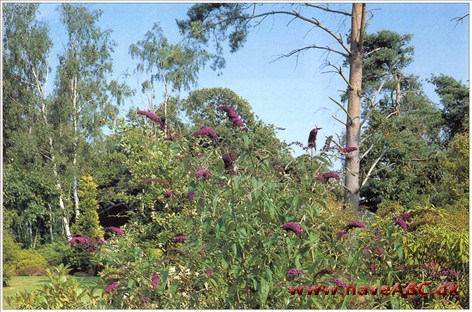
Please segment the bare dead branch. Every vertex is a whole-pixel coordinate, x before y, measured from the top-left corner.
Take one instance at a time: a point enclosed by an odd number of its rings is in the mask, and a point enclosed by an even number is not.
[[[385,148],[379,157],[378,157],[370,168],[367,174],[360,187],[361,190],[365,185],[370,177],[375,167],[380,160],[384,155],[386,153],[387,149]]]
[[[316,5],[312,3],[304,3],[305,6],[314,8],[322,10],[328,12],[345,15],[351,17],[352,15],[352,14],[345,11],[330,9],[327,5],[325,6]]]
[[[368,156],[366,155],[370,152],[374,145],[372,144],[369,148],[364,154],[360,156],[360,159],[362,159],[366,156]]]
[[[333,116],[331,117],[345,126],[346,126],[348,125],[344,122]]]
[[[282,58],[290,57],[303,51],[310,49],[316,49],[325,50],[339,54],[345,57],[348,57],[348,55],[339,51],[335,50],[328,46],[323,47],[323,46],[312,45],[301,48],[295,49],[286,54],[279,55],[277,58],[272,61],[271,62],[271,63],[276,61]]]
[[[380,85],[376,93],[375,97],[370,106],[370,108],[365,117],[364,120],[361,121],[360,127],[362,127],[365,122],[369,119],[370,115],[377,105],[378,103],[378,98],[380,95],[381,90],[382,90],[384,85],[386,81],[386,78],[385,78]]]
[[[341,77],[350,89],[352,89],[352,87],[350,83],[349,84],[349,79],[343,74],[342,69],[340,66],[336,66],[328,62],[327,66],[333,67],[336,71],[335,72],[341,76]],[[346,57],[346,58],[350,56],[346,55],[342,55]]]
[[[340,103],[331,97],[329,97],[329,99],[339,106],[345,113],[348,117],[351,124],[352,124],[353,120],[353,119],[349,114],[346,108]]]
[[[469,16],[469,13],[468,13],[464,15],[459,17],[455,17],[450,20],[451,22],[454,21],[456,22],[456,26],[455,24],[454,29],[459,23],[463,22],[464,19]]]

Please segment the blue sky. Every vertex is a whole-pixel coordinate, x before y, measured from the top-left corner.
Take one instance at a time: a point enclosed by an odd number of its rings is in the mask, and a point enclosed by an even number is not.
[[[287,58],[272,62],[276,56],[302,46],[315,43],[332,44],[334,40],[322,32],[310,30],[304,22],[293,22],[288,25],[289,19],[285,18],[266,19],[263,25],[251,33],[244,47],[234,54],[227,53],[227,65],[220,77],[208,67],[201,71],[197,88],[228,87],[250,102],[255,113],[264,121],[286,129],[278,133],[279,138],[288,142],[300,141],[305,144],[310,130],[316,126],[322,127],[321,135],[341,134],[344,127],[331,117],[334,116],[344,121],[345,117],[340,109],[329,101],[328,97],[338,98],[340,93],[345,87],[340,77],[331,73],[324,73],[328,68],[322,68],[327,55],[321,51],[311,50],[297,58]],[[447,74],[467,84],[469,77],[469,18],[459,24],[452,22],[452,18],[465,15],[469,10],[468,2],[456,3],[368,3],[367,9],[372,11],[373,17],[367,29],[371,33],[385,29],[404,34],[413,34],[412,44],[415,48],[414,62],[406,69],[407,73],[417,75],[424,80],[435,74]],[[159,22],[170,42],[177,43],[180,39],[175,19],[184,19],[191,3],[92,3],[87,5],[92,9],[101,9],[103,13],[100,27],[113,29],[112,38],[118,43],[114,55],[114,78],[123,78],[122,74],[127,71],[132,74],[126,81],[130,86],[139,90],[140,83],[147,77],[133,74],[135,64],[128,52],[130,45],[142,39],[145,33],[150,30],[155,22]],[[62,52],[67,39],[59,22],[58,4],[40,4],[41,19],[50,24],[52,38],[55,45],[50,61],[53,67],[57,65],[56,55]],[[317,16],[321,22],[343,34],[348,33],[349,22],[333,15],[321,13]],[[128,101],[120,110],[123,115],[132,107],[147,108],[147,99],[138,92],[136,96]],[[439,103],[433,87],[425,82],[425,91],[433,102]],[[332,54],[328,60],[338,64],[343,60]],[[349,3],[334,6],[350,10]],[[300,149],[294,147],[296,156],[301,153]],[[185,97],[186,91],[179,95]],[[164,92],[158,90],[159,96]]]

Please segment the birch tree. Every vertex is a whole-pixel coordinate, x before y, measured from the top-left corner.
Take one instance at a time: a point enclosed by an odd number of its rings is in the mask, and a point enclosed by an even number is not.
[[[80,152],[86,145],[102,135],[103,126],[110,122],[118,110],[112,102],[112,92],[120,88],[116,81],[108,81],[108,76],[112,71],[112,63],[111,54],[115,45],[111,37],[111,30],[101,30],[97,24],[101,15],[101,11],[89,11],[85,6],[78,4],[62,4],[60,8],[62,21],[66,28],[68,39],[63,54],[59,56],[58,76],[56,80],[55,101],[54,105],[56,126],[60,131],[64,138],[70,145],[69,154],[72,164],[74,210],[76,216],[80,215],[78,189],[78,176],[82,175],[81,168],[86,160],[81,161]]]
[[[54,181],[58,197],[58,207],[61,212],[64,231],[67,237],[70,237],[68,213],[64,203],[64,193],[61,179],[58,173],[54,137],[50,124],[48,107],[50,103],[47,96],[46,90],[50,69],[47,60],[52,44],[48,34],[48,28],[45,24],[35,21],[38,8],[38,4],[7,4],[4,8],[4,40],[3,69],[4,113],[5,137],[3,142],[5,156],[4,163],[7,167],[11,164],[21,162],[17,167],[29,172],[30,175],[51,176]],[[51,212],[50,217],[50,232],[52,232],[53,216]],[[14,182],[7,179],[6,183]],[[35,198],[42,195],[38,193]],[[32,224],[30,230],[32,234]],[[44,167],[43,171],[39,170]]]
[[[155,97],[154,91],[158,82],[163,84],[163,116],[165,124],[164,131],[167,132],[167,124],[169,99],[173,92],[179,91],[183,88],[188,91],[191,86],[196,85],[198,71],[208,59],[207,53],[196,46],[187,46],[180,44],[171,44],[165,36],[160,25],[156,23],[151,30],[146,33],[143,39],[130,46],[130,53],[133,58],[137,58],[139,62],[136,67],[136,71],[150,75],[149,79],[143,82],[143,92],[151,91],[149,107],[153,110],[157,109],[152,102]]]

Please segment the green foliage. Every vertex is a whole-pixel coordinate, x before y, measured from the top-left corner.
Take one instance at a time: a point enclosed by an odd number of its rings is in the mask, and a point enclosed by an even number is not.
[[[70,244],[65,243],[63,241],[54,243],[44,244],[40,246],[36,249],[37,253],[41,255],[46,261],[49,267],[57,266],[61,264],[66,264],[68,260],[67,258],[70,253]]]
[[[406,297],[404,303],[407,307],[416,309],[438,307],[438,298],[443,306],[468,306],[468,296],[469,290],[468,286],[469,244],[468,234],[465,229],[457,227],[453,218],[461,218],[453,215],[449,211],[432,207],[416,207],[407,211],[397,204],[393,203],[382,207],[377,213],[376,217],[371,222],[376,231],[363,237],[364,239],[370,236],[367,253],[374,259],[379,277],[385,275],[387,283],[413,281],[418,284],[422,281],[428,281],[433,289],[445,282],[453,282],[460,287],[460,296],[449,295],[438,297],[434,296],[418,297],[412,296]],[[394,222],[399,219],[405,220],[407,232],[399,225]],[[380,246],[382,253],[378,252]]]
[[[74,278],[67,276],[70,271],[68,267],[62,265],[46,271],[46,276],[51,283],[44,284],[37,290],[30,292],[21,292],[9,297],[5,298],[9,305],[19,309],[96,309],[100,308],[100,297],[95,292],[95,288],[88,286],[83,286],[81,282]]]
[[[35,250],[22,250],[18,253],[15,274],[21,276],[35,276],[44,275],[45,270],[47,265],[47,262],[45,258]]]
[[[469,155],[470,151],[469,146],[469,136],[467,132],[462,134],[456,134],[454,138],[449,144],[446,151],[442,156],[439,163],[442,174],[441,180],[441,184],[434,198],[435,204],[442,207],[446,207],[455,211],[460,211],[467,212],[469,207]]]
[[[197,75],[200,69],[206,62],[208,58],[208,54],[205,50],[199,49],[195,46],[187,46],[180,44],[174,45],[169,43],[162,30],[159,24],[155,23],[151,31],[147,32],[144,39],[130,46],[130,53],[132,57],[141,60],[137,67],[138,71],[151,74],[150,80],[143,83],[143,93],[149,86],[158,82],[164,82],[167,89],[167,84],[170,83],[172,91],[178,91],[182,88],[188,90],[191,86],[196,84],[197,79]]]
[[[104,236],[100,226],[98,212],[99,206],[97,200],[97,189],[98,185],[94,182],[92,175],[87,175],[81,178],[79,186],[79,196],[80,200],[79,204],[79,208],[81,212],[72,228],[74,233],[90,237],[91,238],[100,238]]]
[[[15,242],[13,238],[8,231],[4,231],[2,237],[3,238],[2,242],[3,258],[2,267],[3,285],[6,285],[11,278],[15,273],[17,263],[19,258],[19,253],[22,246]]]
[[[444,109],[442,109],[444,124],[447,134],[446,143],[451,142],[457,133],[465,133],[469,131],[469,88],[461,82],[456,80],[452,77],[441,74],[438,76],[433,76],[429,81],[436,87],[435,91],[439,96]]]
[[[237,140],[241,135],[241,131],[233,126],[229,118],[217,107],[227,106],[238,114],[247,129],[248,142],[249,142],[248,148],[252,150],[260,149],[264,149],[274,155],[283,153],[284,146],[277,138],[275,133],[274,126],[265,124],[259,119],[255,117],[250,104],[233,91],[226,88],[209,88],[192,91],[187,98],[182,101],[182,109],[185,113],[186,117],[195,127],[195,131],[206,125],[211,125],[221,139],[220,143],[226,146],[230,150],[234,152],[239,153],[245,149],[242,140]]]
[[[431,197],[436,191],[435,187],[440,180],[439,160],[440,146],[438,139],[441,121],[440,112],[430,105],[426,98],[422,96],[409,95],[404,97],[402,104],[405,109],[400,116],[388,118],[379,112],[373,112],[368,126],[364,133],[368,139],[363,148],[365,152],[372,146],[371,150],[363,160],[364,164],[362,168],[364,178],[368,171],[378,157],[382,156],[367,182],[366,186],[361,191],[361,196],[367,198],[372,207],[378,206],[382,201],[389,200],[397,201],[409,207],[420,202],[422,196]]]

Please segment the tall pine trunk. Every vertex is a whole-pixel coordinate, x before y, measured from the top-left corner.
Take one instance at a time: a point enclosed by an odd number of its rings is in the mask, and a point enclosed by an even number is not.
[[[345,180],[346,191],[345,196],[345,200],[355,211],[359,211],[360,183],[360,179],[359,175],[360,169],[360,154],[359,152],[361,124],[360,114],[361,102],[362,80],[363,58],[363,37],[365,26],[365,3],[353,3],[352,7],[351,36],[349,64],[350,71],[349,75],[348,98],[348,113],[346,125],[346,145],[352,147],[357,147],[357,150],[351,153],[345,160],[346,175]]]

